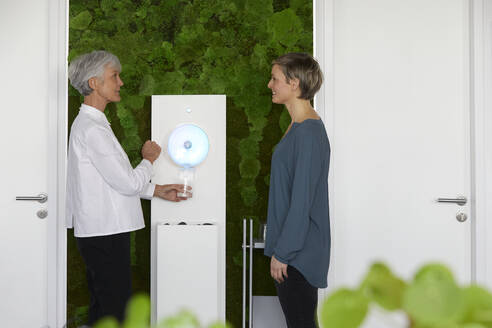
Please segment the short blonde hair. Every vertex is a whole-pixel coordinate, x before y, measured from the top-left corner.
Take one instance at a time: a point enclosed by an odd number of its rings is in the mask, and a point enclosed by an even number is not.
[[[308,100],[312,100],[321,87],[323,80],[323,74],[317,61],[310,55],[306,53],[288,53],[279,57],[272,62],[272,65],[277,65],[280,67],[288,82],[292,79],[297,78],[299,81],[299,85],[301,92],[299,98]]]

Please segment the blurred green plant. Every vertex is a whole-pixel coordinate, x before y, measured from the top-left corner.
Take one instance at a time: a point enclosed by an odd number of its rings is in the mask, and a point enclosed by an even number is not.
[[[365,320],[371,305],[376,305],[388,311],[402,310],[408,320],[408,327],[413,328],[483,328],[492,327],[492,294],[484,288],[474,285],[463,287],[458,286],[450,270],[442,264],[433,263],[423,266],[417,273],[411,282],[407,283],[393,274],[385,264],[376,263],[371,266],[366,276],[357,289],[350,289],[344,288],[334,292],[324,301],[321,311],[321,323],[324,328],[332,327],[355,328],[360,326]]]
[[[148,296],[144,294],[136,294],[129,302],[126,311],[126,316],[124,322],[120,325],[117,320],[112,317],[103,318],[95,324],[93,328],[199,328],[203,327],[192,313],[184,309],[174,316],[164,319],[156,325],[150,326],[150,301]],[[206,327],[210,328],[233,328],[227,323],[214,322]]]
[[[405,328],[487,328],[492,327],[492,294],[484,288],[476,285],[462,287],[458,286],[450,270],[442,264],[432,263],[425,265],[419,270],[411,281],[407,283],[392,273],[390,269],[384,263],[374,263],[357,289],[342,288],[332,293],[322,304],[320,320],[320,326],[324,328],[357,328],[363,323],[370,311],[371,306],[377,306],[387,311],[399,311],[407,317],[407,324]],[[114,318],[104,318],[96,324],[93,328],[204,328],[190,311],[183,310],[174,316],[165,319],[154,326],[150,326],[150,302],[148,296],[139,293],[131,299],[127,308],[126,319],[120,326]],[[229,323],[214,322],[206,328],[233,328]]]

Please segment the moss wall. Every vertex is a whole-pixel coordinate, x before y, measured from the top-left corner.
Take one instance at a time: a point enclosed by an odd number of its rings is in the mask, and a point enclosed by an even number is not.
[[[121,76],[125,84],[121,90],[122,102],[108,105],[105,112],[117,137],[134,165],[141,161],[140,149],[144,141],[150,138],[150,94],[227,94],[227,99],[227,274],[227,318],[236,327],[240,327],[241,313],[242,217],[254,217],[255,224],[266,219],[270,162],[272,151],[290,120],[286,111],[280,106],[271,104],[271,92],[266,86],[269,80],[271,61],[279,55],[291,51],[312,52],[312,0],[70,0],[69,61],[80,54],[97,49],[105,49],[117,55],[122,63],[123,70]],[[84,266],[76,248],[72,230],[68,230],[68,309],[69,327],[74,327],[85,320],[88,298]],[[150,228],[132,233],[132,263],[134,290],[150,292]],[[256,256],[254,267],[254,294],[274,296],[275,292],[269,273],[269,263],[265,256]],[[74,89],[69,87],[69,125],[77,114],[82,99]],[[142,201],[147,227],[150,222],[150,201]]]

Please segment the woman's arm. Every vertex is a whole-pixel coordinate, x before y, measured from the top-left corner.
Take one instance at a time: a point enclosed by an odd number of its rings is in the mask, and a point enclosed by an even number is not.
[[[309,229],[310,223],[309,214],[314,198],[322,167],[322,160],[320,142],[317,138],[316,134],[309,130],[298,130],[294,144],[295,157],[291,192],[290,205],[276,245],[274,249],[274,255],[277,260],[285,264],[289,263],[303,247],[305,239]]]
[[[104,179],[110,186],[121,194],[131,196],[136,195],[140,195],[148,185],[152,170],[152,165],[150,161],[145,159],[141,161],[139,165],[134,169],[131,165],[127,157],[122,154],[115,144],[111,132],[104,128],[96,126],[87,131],[87,154],[91,162]]]

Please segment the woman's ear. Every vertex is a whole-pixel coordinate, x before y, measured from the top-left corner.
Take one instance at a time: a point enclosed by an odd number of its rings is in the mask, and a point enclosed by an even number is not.
[[[290,82],[292,89],[293,90],[297,90],[299,87],[299,79],[295,78],[292,78],[290,81]]]
[[[97,83],[97,78],[95,77],[93,77],[88,80],[89,87],[94,90],[96,89]]]

